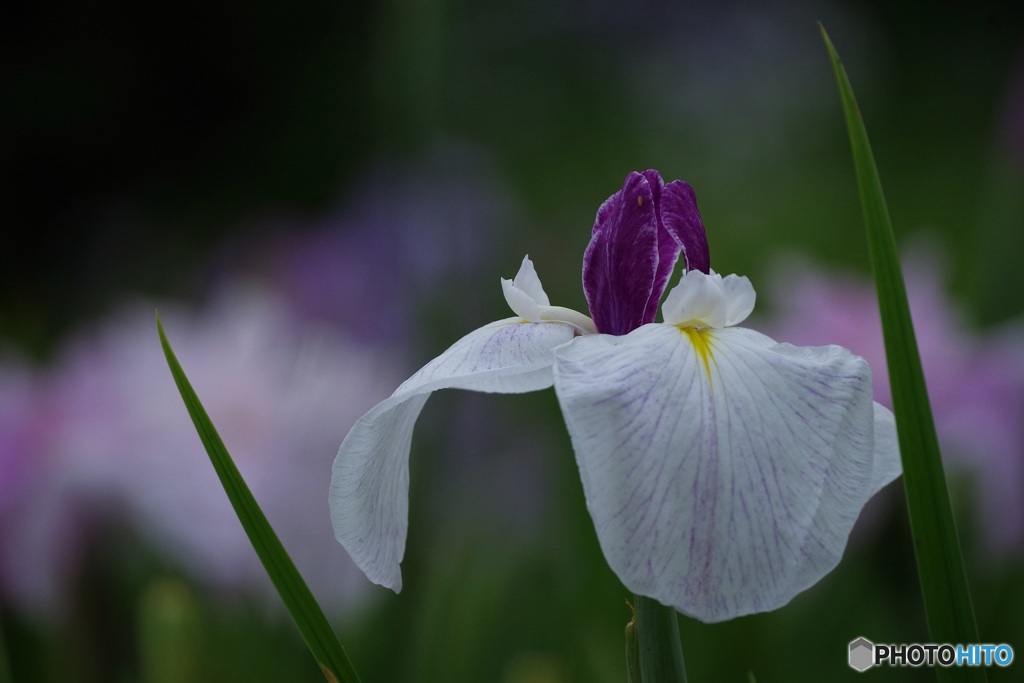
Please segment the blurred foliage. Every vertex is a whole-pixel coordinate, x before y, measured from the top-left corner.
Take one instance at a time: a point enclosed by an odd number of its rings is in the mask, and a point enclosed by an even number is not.
[[[208,253],[219,245],[257,240],[263,216],[314,217],[348,197],[366,171],[382,162],[402,164],[453,141],[481,148],[522,208],[520,231],[492,236],[502,275],[509,276],[529,251],[554,302],[584,309],[578,273],[595,211],[630,170],[651,167],[695,185],[716,269],[758,276],[777,250],[797,248],[827,263],[867,270],[867,254],[841,113],[815,23],[822,20],[842,52],[868,122],[898,241],[926,229],[956,254],[953,287],[984,324],[1023,313],[1021,166],[1005,139],[1011,87],[1022,88],[1024,7],[1013,3],[711,3],[516,2],[240,3],[133,4],[111,0],[14,5],[1,30],[6,54],[0,132],[3,149],[0,268],[0,342],[45,360],[68,331],[106,309],[126,290],[199,298],[211,276]],[[541,498],[504,511],[478,504],[496,495],[471,474],[452,478],[449,427],[483,399],[441,393],[420,419],[412,467],[412,509],[403,594],[381,593],[377,608],[353,619],[337,614],[338,633],[364,681],[622,681],[627,596],[601,556],[553,393],[538,395],[485,397],[510,435],[531,435],[522,448],[553,483]],[[162,591],[175,591],[199,637],[168,642],[168,647],[194,648],[187,680],[323,680],[286,616],[201,592],[133,538],[115,534],[93,547],[66,623],[45,622],[0,604],[0,619],[14,681],[143,681],[160,656],[149,636]],[[901,493],[890,489],[869,509],[842,563],[830,576],[782,610],[710,626],[682,617],[680,625],[690,681],[854,680],[846,661],[846,643],[861,634],[879,642],[921,642],[925,629]],[[965,535],[965,556],[983,640],[1024,647],[1024,557],[993,561]],[[461,318],[426,314],[417,358],[424,361],[465,331]],[[927,669],[872,671],[877,680],[931,680]],[[478,452],[480,469],[516,467],[516,455]],[[1020,662],[1007,671],[992,670],[991,681],[1019,678]],[[497,317],[504,308],[497,286],[487,292]],[[969,500],[959,497],[962,526],[969,528]],[[428,313],[448,304],[428,300]]]
[[[9,238],[0,255],[0,333],[43,355],[57,336],[127,287],[163,292],[195,291],[202,254],[225,236],[253,230],[252,217],[281,210],[313,214],[336,200],[365,169],[380,159],[414,159],[424,148],[450,139],[469,140],[486,150],[529,211],[523,234],[501,237],[514,244],[508,263],[540,247],[574,266],[552,288],[569,300],[579,295],[574,270],[597,206],[634,168],[659,167],[666,177],[686,177],[698,190],[715,259],[723,268],[755,274],[765,249],[797,245],[829,260],[861,265],[866,262],[838,107],[830,96],[828,64],[815,40],[814,22],[822,19],[842,46],[871,122],[897,231],[935,230],[979,266],[985,262],[975,249],[999,147],[1000,119],[1021,37],[1023,9],[1011,3],[977,3],[968,7],[929,3],[739,4],[644,2],[625,11],[615,3],[487,3],[393,0],[349,6],[314,1],[287,7],[269,2],[135,6],[116,0],[89,4],[17,5],[4,29],[8,73],[3,86],[4,222]],[[1019,295],[1003,317],[1024,309]],[[1004,224],[996,234],[1016,234]]]

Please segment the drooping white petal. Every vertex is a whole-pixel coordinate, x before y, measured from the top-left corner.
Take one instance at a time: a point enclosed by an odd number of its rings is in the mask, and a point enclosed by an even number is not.
[[[692,330],[655,323],[621,337],[599,336],[581,337],[555,351],[555,388],[570,432],[590,512],[606,559],[626,587],[709,623],[780,607],[824,576],[838,562],[855,519],[870,496],[900,472],[891,414],[873,405],[870,370],[864,361],[841,347],[796,348],[742,328]]]
[[[397,592],[401,587],[400,563],[404,554],[408,519],[408,460],[414,424],[431,392],[444,388],[457,388],[500,393],[520,393],[544,389],[552,385],[553,348],[572,339],[576,332],[572,326],[558,323],[524,323],[517,318],[509,318],[471,332],[404,382],[393,395],[373,408],[357,422],[343,442],[333,466],[330,494],[331,517],[336,538],[370,579]]]
[[[902,465],[900,456],[894,414],[886,407],[876,402],[874,402],[874,447],[875,457],[873,462],[872,479],[870,489],[872,493],[879,490],[902,474]]]

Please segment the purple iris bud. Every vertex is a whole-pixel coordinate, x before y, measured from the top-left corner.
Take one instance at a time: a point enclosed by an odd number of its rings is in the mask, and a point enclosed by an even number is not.
[[[583,284],[591,315],[599,332],[619,336],[653,321],[666,284],[681,253],[687,270],[709,271],[710,263],[706,236],[697,207],[694,191],[687,183],[677,180],[666,185],[657,170],[648,170],[643,173],[631,172],[620,190],[603,203],[598,211],[590,242],[584,255]]]

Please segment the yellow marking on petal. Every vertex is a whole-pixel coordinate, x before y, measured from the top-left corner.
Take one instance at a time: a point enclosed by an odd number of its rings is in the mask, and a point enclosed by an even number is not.
[[[708,328],[701,328],[685,327],[680,330],[688,336],[697,356],[700,358],[703,363],[710,384],[711,381],[710,364],[710,360],[712,356],[712,350],[709,341],[712,330]]]
[[[638,196],[638,207],[642,207],[642,197],[640,196]]]

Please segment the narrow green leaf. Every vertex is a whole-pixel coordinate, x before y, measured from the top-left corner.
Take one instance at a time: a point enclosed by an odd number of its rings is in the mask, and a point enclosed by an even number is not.
[[[686,676],[678,628],[678,617],[675,609],[663,605],[654,599],[635,595],[635,618],[639,652],[639,667],[643,683],[686,683]]]
[[[161,343],[172,375],[202,442],[236,513],[248,537],[315,659],[329,682],[358,683],[359,678],[322,611],[273,530],[236,467],[176,358],[157,314],[157,327]]]
[[[879,304],[903,469],[903,478],[916,557],[931,643],[978,643],[978,632],[932,416],[890,219],[877,170],[863,121],[844,68],[824,28],[819,27],[831,58],[838,83],[849,132]],[[940,680],[986,680],[985,669],[978,667],[937,668]]]

